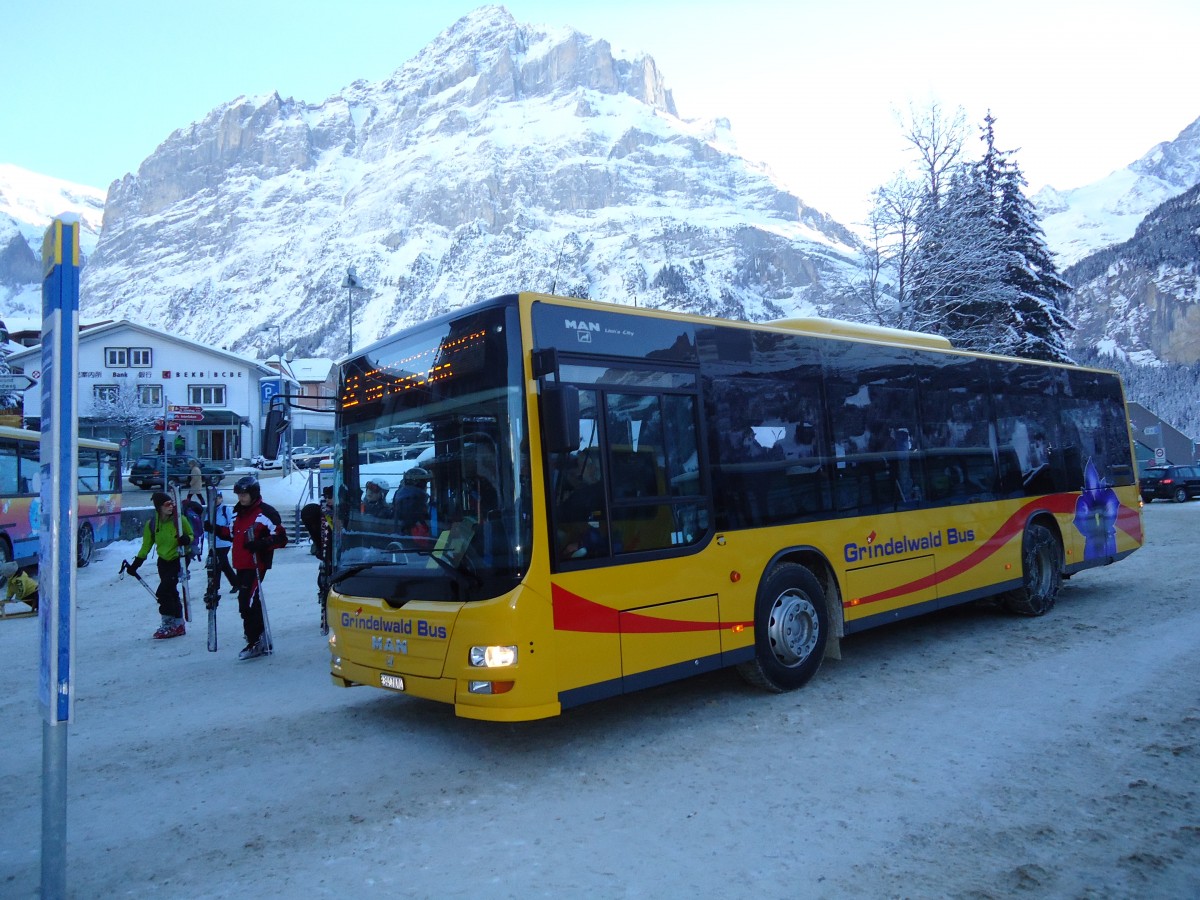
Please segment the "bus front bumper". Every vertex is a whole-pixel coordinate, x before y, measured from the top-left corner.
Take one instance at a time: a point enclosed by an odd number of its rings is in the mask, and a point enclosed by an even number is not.
[[[562,707],[558,702],[533,706],[517,706],[512,703],[514,697],[507,693],[494,695],[470,692],[467,680],[445,677],[435,678],[388,672],[335,657],[331,660],[331,678],[334,685],[340,687],[367,685],[424,699],[453,704],[456,716],[487,721],[513,722],[540,719],[559,715]]]

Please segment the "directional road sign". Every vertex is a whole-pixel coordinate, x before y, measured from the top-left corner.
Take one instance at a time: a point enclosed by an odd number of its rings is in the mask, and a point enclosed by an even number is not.
[[[32,387],[36,382],[28,376],[21,374],[6,374],[0,376],[0,394],[18,392],[22,392]]]

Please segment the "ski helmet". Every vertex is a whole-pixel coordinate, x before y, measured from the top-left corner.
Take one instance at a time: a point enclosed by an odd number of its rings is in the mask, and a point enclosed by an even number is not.
[[[407,485],[420,485],[429,481],[431,476],[428,470],[420,466],[415,466],[405,471],[403,475],[403,483]]]
[[[246,475],[239,479],[234,485],[233,490],[235,494],[249,493],[255,501],[261,499],[261,489],[258,481],[253,475]]]

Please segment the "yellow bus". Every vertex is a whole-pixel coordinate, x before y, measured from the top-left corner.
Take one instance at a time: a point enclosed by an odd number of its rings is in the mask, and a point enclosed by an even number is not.
[[[40,432],[0,426],[0,563],[14,562],[23,567],[35,564],[39,555],[41,518],[40,503]],[[91,563],[95,548],[119,538],[122,506],[122,483],[119,445],[108,442],[79,438],[77,464],[78,496],[76,539],[77,566],[83,567]]]
[[[730,665],[771,692],[798,688],[855,632],[952,605],[991,597],[1016,614],[1038,616],[1052,608],[1063,577],[1124,558],[1143,543],[1141,514],[1122,386],[1109,372],[955,351],[943,338],[818,319],[752,324],[521,292],[489,300],[416,326],[357,353],[341,365],[335,463],[334,570],[329,601],[331,672],[335,685],[367,685],[452,704],[459,716],[507,722],[553,716],[573,706]]]

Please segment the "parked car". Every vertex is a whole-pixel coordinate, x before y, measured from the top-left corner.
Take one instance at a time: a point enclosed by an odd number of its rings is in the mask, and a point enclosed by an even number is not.
[[[268,459],[262,456],[256,457],[252,463],[254,467],[265,470],[282,468],[285,452],[281,447],[275,459]],[[301,445],[291,449],[291,457],[292,465],[296,468],[304,468],[300,461],[317,451],[310,445]]]
[[[1139,483],[1141,495],[1145,503],[1156,499],[1169,499],[1179,503],[1200,496],[1200,466],[1156,466],[1147,468]]]
[[[333,446],[325,446],[309,453],[299,455],[293,450],[292,461],[297,468],[304,469],[317,468],[323,460],[332,459],[333,451]]]
[[[139,457],[130,469],[129,482],[143,489],[159,488],[163,487],[163,456],[147,454]],[[169,483],[185,486],[190,478],[190,457],[183,455],[172,455],[167,457],[167,475]],[[205,485],[218,486],[226,473],[217,466],[202,464],[201,469]]]

